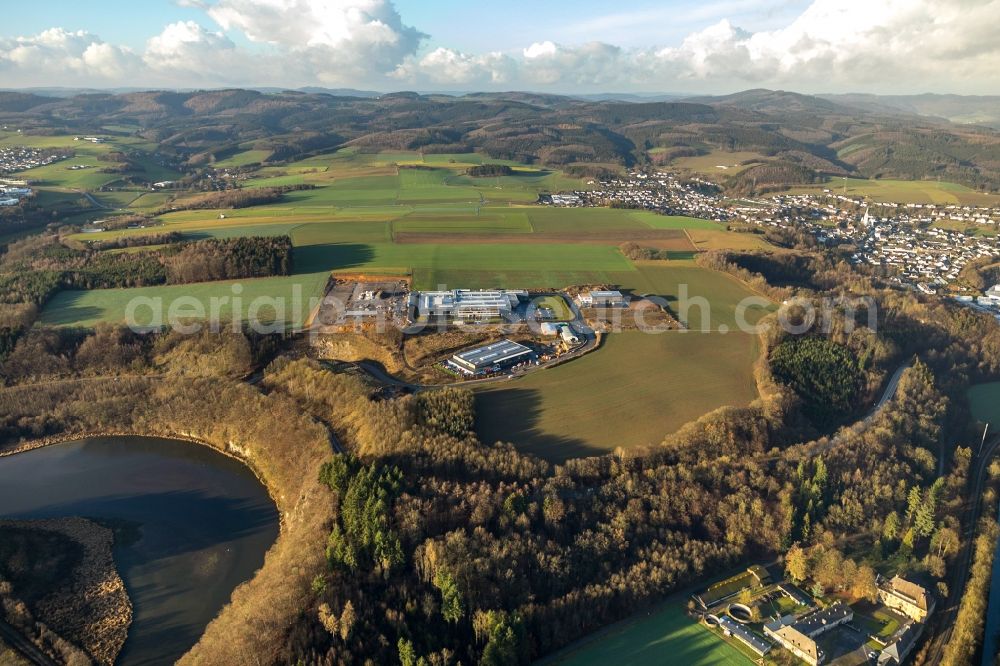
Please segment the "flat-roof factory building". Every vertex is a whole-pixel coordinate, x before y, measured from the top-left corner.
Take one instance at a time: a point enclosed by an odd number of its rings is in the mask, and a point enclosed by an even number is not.
[[[481,374],[490,370],[508,368],[517,364],[534,360],[536,356],[535,352],[527,346],[508,340],[503,340],[498,342],[456,354],[450,360],[451,365],[466,374],[472,375]]]
[[[581,305],[588,307],[621,307],[627,304],[625,298],[621,292],[616,290],[596,290],[580,294],[578,299]]]
[[[522,298],[527,300],[527,292],[508,290],[474,290],[457,289],[449,291],[426,291],[416,294],[416,308],[419,316],[438,317],[466,320],[474,320],[495,319],[508,317],[518,306]]]

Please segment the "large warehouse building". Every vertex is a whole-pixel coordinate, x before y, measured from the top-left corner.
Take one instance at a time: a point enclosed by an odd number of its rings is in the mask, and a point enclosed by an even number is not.
[[[426,291],[416,293],[416,308],[419,316],[436,317],[464,320],[480,320],[506,318],[516,309],[522,299],[527,299],[527,292],[507,290],[471,290],[457,289],[449,291]]]
[[[527,346],[508,340],[502,341],[456,354],[450,360],[451,365],[466,374],[473,375],[480,374],[492,370],[500,370],[511,367],[520,363],[534,360],[536,356],[535,352]]]

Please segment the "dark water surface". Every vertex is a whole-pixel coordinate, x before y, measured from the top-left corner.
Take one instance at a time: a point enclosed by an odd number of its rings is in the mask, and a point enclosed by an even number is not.
[[[244,465],[206,447],[187,442],[154,438],[121,436],[83,440],[51,446],[0,459],[0,516],[10,518],[39,518],[77,516],[136,524],[137,537],[115,547],[115,559],[134,608],[134,619],[119,663],[125,666],[172,663],[196,642],[208,623],[228,601],[233,588],[253,575],[263,562],[264,554],[278,536],[278,514],[264,487]]]

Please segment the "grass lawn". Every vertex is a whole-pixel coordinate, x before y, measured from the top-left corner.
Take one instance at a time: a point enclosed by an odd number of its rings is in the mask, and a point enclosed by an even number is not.
[[[670,216],[642,211],[632,212],[633,216],[649,226],[658,229],[674,229],[720,231],[725,232],[725,226],[714,221],[684,216]]]
[[[884,179],[859,179],[847,178],[846,183],[846,192],[848,196],[857,196],[868,197],[877,202],[974,205],[984,205],[993,206],[1000,205],[1000,196],[978,192],[965,186],[954,183],[927,180],[911,181]],[[845,178],[834,178],[824,184],[792,188],[789,193],[819,193],[825,187],[838,194],[844,193]]]
[[[538,309],[547,308],[552,310],[555,316],[554,321],[568,321],[573,318],[573,314],[564,297],[552,295],[534,298],[532,301]]]
[[[242,299],[241,318],[245,320],[255,299],[282,298],[286,305],[285,318],[291,326],[300,326],[308,316],[310,298],[321,298],[327,278],[327,273],[318,273],[256,279],[122,289],[104,289],[85,291],[66,291],[58,293],[43,310],[39,321],[42,325],[89,327],[101,322],[125,323],[128,305],[134,299],[161,299],[164,321],[171,303],[179,303],[178,298],[187,297],[195,299],[206,313],[210,312],[212,299],[229,298],[218,310],[221,320],[231,322],[233,318],[233,285],[238,284],[243,286],[238,298]],[[261,299],[256,310],[258,319],[265,322],[274,320],[274,306]],[[135,310],[136,324],[145,325],[149,323],[150,309],[144,306]],[[301,295],[301,307],[295,307],[295,292]],[[181,313],[191,312],[190,306],[185,306]]]
[[[393,231],[408,233],[456,234],[479,234],[532,233],[533,229],[526,213],[515,209],[498,209],[488,208],[475,212],[437,213],[421,209],[416,210],[393,222]]]
[[[662,297],[683,323],[693,330],[734,331],[739,328],[738,311],[742,303],[745,323],[753,325],[767,312],[760,297],[749,291],[741,282],[726,274],[698,267],[693,261],[679,260],[675,261],[642,261],[634,263],[636,271],[618,276],[618,285],[637,294],[648,294]]]
[[[665,333],[659,335],[629,332],[608,335],[601,349],[566,364],[541,371],[505,385],[489,385],[477,391],[477,429],[482,441],[510,441],[520,449],[557,463],[573,457],[603,454],[616,448],[659,444],[665,436],[719,406],[747,404],[758,396],[751,371],[758,352],[756,338],[745,334]]]
[[[518,209],[527,212],[533,228],[538,234],[576,232],[583,234],[589,231],[630,230],[651,228],[645,220],[655,215],[622,209],[594,208],[565,208],[532,206]]]
[[[673,160],[672,164],[677,167],[708,175],[732,175],[737,174],[749,167],[749,163],[744,166],[743,162],[756,162],[767,161],[767,157],[761,154],[753,152],[739,152],[713,151],[708,154],[695,156],[677,158]]]
[[[981,224],[974,222],[965,222],[954,220],[937,220],[930,226],[951,231],[956,231],[972,235],[984,237],[996,237],[998,234],[998,228],[990,224]]]
[[[855,615],[854,623],[864,632],[885,642],[898,631],[901,625],[901,617],[882,607],[863,602],[854,606]],[[883,646],[873,638],[866,643],[873,649],[880,650]]]
[[[251,149],[236,153],[222,160],[215,162],[213,166],[217,168],[234,167],[241,167],[250,164],[264,162],[273,152],[268,150],[255,150]]]
[[[367,271],[385,274],[413,272],[416,289],[436,288],[440,284],[477,287],[484,286],[535,288],[556,288],[583,282],[601,282],[613,273],[632,271],[632,266],[615,247],[596,245],[536,244],[528,245],[479,244],[414,244],[331,242],[296,247],[296,269],[308,272],[331,270],[352,272]]]
[[[616,274],[608,281],[639,293],[662,296],[693,330],[658,334],[627,332],[608,335],[602,348],[570,363],[537,372],[506,385],[487,385],[477,391],[477,428],[483,441],[509,440],[519,448],[553,461],[605,453],[619,447],[654,445],[686,423],[724,405],[745,405],[757,397],[752,368],[759,352],[757,336],[737,330],[736,306],[750,294],[739,282],[726,275],[698,267],[690,262],[637,262],[633,272]],[[744,320],[752,325],[767,311],[762,307],[747,308]],[[689,306],[678,300],[685,288],[688,292]],[[712,332],[700,332],[703,325]]]
[[[759,250],[782,251],[778,247],[771,244],[760,234],[730,232],[722,229],[721,225],[716,229],[688,229],[687,233],[696,250],[700,251],[717,250]]]
[[[687,666],[745,666],[754,663],[740,651],[706,628],[687,617],[683,610],[683,600],[677,599],[646,614],[612,625],[589,639],[541,661],[545,666],[603,666],[613,664],[617,666],[651,666],[655,664],[675,664]]]
[[[973,386],[968,393],[972,412],[974,417],[981,422],[989,422],[993,428],[1000,426],[1000,381]]]

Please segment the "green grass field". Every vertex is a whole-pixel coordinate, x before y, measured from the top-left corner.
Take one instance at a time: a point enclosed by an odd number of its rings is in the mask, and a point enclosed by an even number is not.
[[[257,171],[264,180],[290,179],[314,184],[316,189],[288,192],[280,203],[235,210],[178,210],[157,216],[158,226],[71,236],[83,242],[177,231],[187,240],[289,234],[295,247],[295,271],[301,275],[332,271],[412,275],[415,289],[445,285],[459,287],[560,288],[576,284],[612,283],[653,293],[657,289],[619,252],[618,245],[635,237],[672,252],[676,258],[689,257],[694,250],[685,232],[727,234],[715,222],[683,217],[667,217],[641,211],[593,208],[558,208],[523,205],[551,186],[580,187],[580,182],[557,173],[511,162],[516,174],[499,179],[469,177],[464,170],[487,159],[477,154],[423,156],[415,152],[367,154],[344,150],[279,167],[265,167]],[[105,317],[117,321],[121,313],[115,299],[105,294],[64,296],[49,303],[42,321],[86,325]],[[184,194],[171,205],[168,192],[128,192],[99,193],[107,205],[144,211],[182,203]],[[111,149],[111,144],[74,143],[90,155]],[[39,196],[67,198],[67,203],[79,203],[79,193],[42,192]],[[237,162],[260,157],[245,149],[229,158]],[[717,237],[714,246],[726,244]],[[400,168],[420,164],[423,168]]]
[[[972,414],[978,421],[991,423],[991,429],[1000,427],[1000,381],[973,386],[968,393]]]
[[[529,375],[510,384],[485,386],[477,391],[477,429],[483,441],[510,441],[523,450],[557,462],[573,457],[602,454],[615,449],[659,444],[665,436],[712,410],[727,405],[745,405],[757,397],[752,367],[760,351],[756,335],[738,330],[737,307],[752,294],[731,277],[683,262],[638,262],[634,271],[616,274],[611,282],[637,293],[661,296],[692,330],[649,334],[635,331],[609,334],[601,349],[569,363]],[[756,305],[745,309],[743,320],[752,325],[771,308]],[[686,289],[687,300],[680,300]]]
[[[671,163],[676,167],[707,175],[716,175],[725,176],[737,174],[749,167],[743,162],[754,163],[766,161],[767,157],[759,153],[751,152],[739,152],[713,151],[705,155],[677,158]]]
[[[296,269],[307,272],[326,270],[349,272],[369,272],[385,274],[414,274],[414,289],[436,288],[440,284],[474,287],[488,287],[557,288],[575,284],[607,281],[613,274],[632,271],[631,265],[615,247],[600,245],[532,244],[528,245],[480,244],[398,244],[387,242],[326,242],[314,237],[312,244],[297,246],[295,257]],[[322,229],[335,239],[339,225],[327,225]],[[301,232],[320,231],[309,227],[296,234],[297,243],[301,241]]]
[[[995,206],[1000,205],[1000,196],[978,192],[965,186],[954,183],[933,181],[906,181],[885,179],[871,180],[848,178],[846,182],[846,195],[851,196],[867,197],[876,202],[918,203],[946,205],[978,205]],[[845,191],[845,178],[834,178],[825,184],[791,188],[788,193],[819,193],[825,188],[842,195]]]
[[[241,167],[249,164],[262,162],[271,156],[271,151],[265,150],[255,150],[251,149],[236,153],[224,159],[214,162],[214,166],[218,168],[233,167]]]
[[[683,611],[683,600],[675,598],[658,609],[610,626],[582,642],[540,662],[545,666],[649,666],[663,664],[675,664],[687,666],[747,666],[754,663],[737,648],[723,640],[707,628],[690,620]]]
[[[275,307],[269,299],[278,299],[285,304],[284,320],[292,327],[302,325],[310,312],[310,299],[321,297],[327,280],[328,273],[316,273],[282,277],[123,289],[108,289],[84,291],[66,291],[58,293],[43,311],[40,320],[42,325],[85,327],[95,325],[100,322],[125,323],[129,304],[140,299],[145,303],[158,298],[162,305],[155,306],[166,323],[171,305],[176,303],[178,318],[187,318],[195,306],[190,299],[198,302],[206,316],[212,311],[212,299],[219,299],[220,305],[217,310],[221,322],[232,322],[234,318],[234,297],[241,299],[239,320],[245,320],[256,311],[256,319],[263,322],[274,321]],[[144,305],[134,310],[135,323],[143,327],[152,323],[150,307]],[[232,287],[237,284],[243,288],[237,294]]]
[[[667,216],[649,212],[638,212],[633,212],[633,216],[652,228],[661,229],[702,230],[717,231],[725,229],[724,225],[709,220],[680,216]]]
[[[506,385],[489,385],[477,392],[477,429],[483,441],[510,441],[522,450],[557,463],[573,457],[603,454],[615,449],[657,444],[681,426],[720,406],[747,404],[757,396],[751,368],[757,354],[756,339],[745,334],[665,333],[659,335],[627,332],[608,335],[601,349],[561,366],[543,370]]]
[[[547,308],[553,311],[554,321],[568,321],[573,319],[573,313],[566,301],[563,297],[554,295],[535,298],[532,302],[538,309]]]

